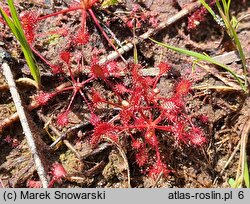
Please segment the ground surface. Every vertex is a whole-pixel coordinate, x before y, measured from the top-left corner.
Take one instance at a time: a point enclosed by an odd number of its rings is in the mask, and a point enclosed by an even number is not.
[[[128,144],[115,145],[105,138],[93,149],[86,138],[91,130],[86,112],[87,106],[82,104],[82,98],[77,96],[71,109],[69,116],[70,123],[64,129],[56,124],[55,117],[59,114],[61,109],[65,109],[70,99],[70,94],[65,93],[56,97],[49,105],[30,111],[30,117],[41,141],[39,144],[41,149],[45,149],[43,157],[47,162],[45,168],[48,172],[54,162],[61,162],[69,176],[54,186],[59,187],[112,187],[116,188],[129,186],[136,187],[180,187],[187,188],[196,187],[200,188],[209,187],[221,188],[229,187],[228,180],[236,176],[239,158],[239,151],[233,153],[240,140],[243,129],[249,118],[250,101],[249,96],[237,90],[227,90],[216,88],[197,89],[198,86],[208,87],[229,85],[210,72],[197,67],[193,74],[191,70],[193,59],[158,46],[148,40],[143,40],[137,46],[138,59],[145,69],[155,67],[162,61],[168,61],[172,68],[168,74],[161,78],[157,86],[161,90],[161,94],[166,96],[170,95],[176,81],[184,77],[193,81],[193,89],[187,97],[186,111],[191,115],[205,115],[209,118],[207,123],[200,124],[205,133],[208,143],[200,148],[193,148],[189,146],[176,146],[163,139],[161,149],[165,162],[172,171],[167,177],[161,176],[156,180],[151,178],[136,165],[134,159],[134,152],[130,150]],[[3,128],[0,134],[0,187],[27,187],[27,180],[38,180],[28,147],[19,122],[15,122]],[[208,14],[205,21],[200,24],[195,30],[189,31],[187,27],[187,16],[160,31],[153,38],[159,41],[179,47],[207,53],[212,56],[220,55],[233,50],[225,38],[225,33]],[[109,18],[109,26],[119,40],[125,43],[133,40],[133,33],[122,20],[126,15],[124,11],[131,12],[131,4],[132,0],[126,1],[121,0],[119,5],[104,9],[95,9],[95,14],[106,23]],[[9,32],[4,27],[0,27],[0,46],[11,55],[11,64],[15,78],[30,77],[29,72],[18,44]],[[158,22],[165,21],[189,4],[192,0],[142,0],[138,2],[142,8],[153,13]],[[87,23],[93,44],[75,48],[72,52],[77,53],[82,51],[86,65],[90,63],[93,52],[92,45],[100,50],[102,56],[106,56],[112,50],[90,19]],[[58,53],[67,43],[67,38],[53,37],[49,39],[40,38],[35,41],[35,48],[53,64],[58,63]],[[80,13],[76,12],[46,20],[39,24],[39,34],[47,31],[57,26],[67,26],[72,34],[79,26]],[[0,73],[0,122],[14,114],[16,110],[5,82],[4,78]],[[51,90],[63,82],[68,82],[60,76],[53,76],[49,67],[38,58],[39,67],[41,68],[43,90]],[[15,1],[19,12],[28,9],[34,9],[41,15],[52,11],[50,1],[46,4],[41,0],[24,1]],[[250,53],[250,17],[248,16],[241,21],[238,30],[239,37],[245,50]],[[239,0],[232,3],[232,12],[237,18],[249,15],[250,11],[250,1],[243,2]],[[36,93],[36,89],[30,84],[18,83],[18,87],[25,105],[30,104],[30,97]],[[65,141],[52,149],[48,148],[53,141],[52,137],[57,137],[79,124],[85,124],[69,133]],[[59,10],[67,5],[67,1],[55,1],[54,9]],[[135,36],[139,36],[148,30],[150,25],[145,25],[136,30]],[[235,70],[240,70],[241,66],[240,61],[231,61],[230,66]],[[123,57],[128,61],[133,61],[133,51],[129,51]],[[228,74],[221,72],[219,73],[229,81],[233,81]],[[103,89],[103,85],[96,81],[92,86]],[[224,167],[232,154],[233,157],[226,169]],[[112,118],[113,112],[108,110],[108,117]],[[250,60],[247,56],[248,67],[250,65]],[[130,174],[128,179],[128,170]]]

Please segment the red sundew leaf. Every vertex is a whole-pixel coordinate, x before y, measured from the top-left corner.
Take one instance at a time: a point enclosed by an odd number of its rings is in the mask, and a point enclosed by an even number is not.
[[[150,176],[155,179],[162,173],[165,176],[167,176],[171,171],[167,169],[166,165],[159,160],[160,161],[157,161],[155,165],[153,165],[149,171],[149,176]]]
[[[141,149],[141,147],[142,149],[144,145],[142,140],[141,139],[137,139],[132,142],[132,147],[137,150]]]
[[[11,15],[10,11],[8,7],[3,5],[0,3],[0,6],[2,9],[7,15],[7,16],[11,17]],[[1,15],[0,16],[0,22],[4,24],[6,24],[6,23],[3,19]]]
[[[56,180],[60,180],[60,179],[65,177],[67,174],[67,173],[63,166],[62,165],[62,164],[56,162],[56,163],[53,164],[50,172],[49,172]]]
[[[6,142],[10,144],[13,140],[11,136],[9,135],[5,137],[4,140]]]
[[[134,81],[137,82],[137,79],[141,77],[139,73],[141,68],[142,68],[141,65],[137,64],[133,64],[131,70],[131,74]]]
[[[200,114],[199,119],[202,123],[207,124],[209,121],[209,117],[205,115],[201,115]]]
[[[159,25],[159,21],[155,16],[151,16],[149,19],[149,24],[150,22],[151,26],[155,28]]]
[[[111,74],[108,74],[118,78],[121,77],[121,73],[124,72],[125,68],[121,66],[118,66],[117,62],[115,61],[109,61],[111,62],[107,62],[106,67],[106,68],[108,72],[109,73]]]
[[[30,11],[25,11],[20,14],[20,20],[26,37],[28,42],[31,44],[34,40],[35,36],[35,29],[37,25],[37,20],[38,22],[37,16],[34,12]]]
[[[52,74],[58,74],[63,73],[63,71],[61,67],[56,65],[52,65],[51,67],[52,71]]]
[[[141,21],[146,22],[146,19],[147,21],[150,16],[150,14],[148,13],[141,13],[140,17]]]
[[[173,98],[165,99],[163,100],[161,105],[160,108],[165,111],[169,113],[176,113],[176,114],[180,111],[183,106],[183,101],[182,103],[181,98],[177,97],[171,97]]]
[[[148,161],[148,153],[145,148],[143,148],[135,155],[136,157],[136,162],[140,168],[141,167],[144,166]]]
[[[80,71],[82,67],[81,62],[81,61],[83,57],[83,53],[79,51],[75,51],[77,52],[74,52],[74,56],[75,60],[79,66],[78,70],[79,69]]]
[[[70,52],[66,51],[62,51],[60,54],[61,59],[68,64],[70,63]]]
[[[112,73],[117,71],[117,62],[115,61],[111,61],[107,63],[106,66],[108,71]]]
[[[90,119],[90,123],[95,126],[97,126],[101,121],[101,119],[96,115],[92,113]]]
[[[103,66],[97,64],[93,64],[92,66],[91,64],[90,70],[91,68],[91,72],[94,76],[96,78],[106,79],[107,75],[108,77],[108,72],[106,68]]]
[[[58,115],[57,120],[57,124],[62,127],[66,126],[69,122],[68,117],[69,112],[67,111],[65,111],[65,112]]]
[[[16,148],[19,144],[20,146],[20,141],[19,141],[15,138],[14,138],[11,145],[12,148]]]
[[[185,125],[181,122],[176,122],[176,124],[174,124],[173,129],[173,135],[175,138],[177,142],[178,145],[180,142],[187,143],[187,134],[184,129],[185,129]]]
[[[119,93],[122,94],[124,94],[129,92],[131,91],[124,86],[125,85],[120,84],[116,84],[114,90]]]
[[[114,134],[114,133],[116,130],[115,126],[112,125],[112,124],[105,122],[101,122],[96,125],[95,124],[94,132],[91,139],[91,143],[92,145],[96,145],[99,141],[100,139],[103,135]]]
[[[49,93],[45,92],[41,92],[37,94],[34,98],[35,102],[42,106],[47,104],[49,100],[50,100],[57,94],[55,93]]]
[[[84,45],[88,43],[89,41],[89,36],[88,32],[84,29],[81,28],[76,34],[72,41],[71,40],[72,44],[77,45]]]
[[[100,95],[101,94],[96,91],[94,91],[92,95],[92,99],[93,103],[97,103],[95,104],[103,102],[106,100]]]
[[[154,84],[154,79],[150,77],[145,77],[141,76],[140,71],[142,68],[143,67],[139,64],[134,64],[132,68],[131,73],[133,81],[133,83],[134,87],[138,86],[142,86],[144,90],[148,90],[147,89]]]
[[[208,12],[206,8],[202,6],[201,8],[195,11],[192,15],[188,17],[188,30],[193,30],[197,28],[197,27],[200,23],[201,22],[205,20],[205,16]]]
[[[195,30],[200,23],[201,22],[197,20],[196,17],[191,16],[189,17],[188,18],[188,29],[189,31],[194,30]]]
[[[132,110],[128,109],[124,109],[126,110],[121,110],[119,114],[121,120],[124,125],[128,125],[130,121],[133,114]]]
[[[196,29],[197,27],[201,22],[206,20],[206,15],[208,14],[208,10],[203,6],[201,7],[195,11],[192,15],[188,17],[188,29],[189,31],[192,30]],[[211,7],[216,4],[216,1],[215,0],[211,0],[207,2],[209,5]]]
[[[180,81],[179,81],[175,89],[176,90],[176,94],[181,96],[185,96],[190,90],[192,84],[189,80],[183,79]]]
[[[128,28],[132,29],[134,26],[134,19],[130,19],[132,20],[128,20],[126,24]]]
[[[133,5],[132,3],[132,12],[135,13],[141,10],[141,6],[140,8],[139,4],[134,3]]]
[[[97,124],[95,128],[94,129],[94,135],[103,135],[108,133],[114,129],[114,126],[111,124],[106,122],[102,122],[98,124]]]
[[[133,87],[131,94],[131,97],[129,101],[131,101],[133,105],[134,103],[137,104],[141,101],[140,100],[143,96],[142,97],[143,87],[141,86],[137,86]]]
[[[158,66],[158,67],[160,70],[159,76],[160,75],[162,75],[169,71],[171,68],[168,63],[164,62],[161,62]]]
[[[202,130],[196,127],[193,127],[189,134],[189,139],[191,144],[196,146],[200,146],[204,144],[206,141],[206,139],[204,135]]]
[[[42,183],[39,181],[32,180],[28,180],[26,185],[27,185],[28,188],[42,188]]]
[[[133,80],[133,86],[131,90],[132,91],[131,94],[132,95],[131,99],[136,103],[140,102],[141,101],[136,99],[143,99],[150,101],[150,99],[152,95],[153,90],[152,87],[155,81],[154,78],[148,77],[140,77],[142,76],[138,77],[136,81]]]

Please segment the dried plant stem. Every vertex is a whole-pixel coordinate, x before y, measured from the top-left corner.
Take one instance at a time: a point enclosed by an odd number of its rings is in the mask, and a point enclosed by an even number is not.
[[[123,159],[126,166],[127,172],[127,180],[128,178],[127,182],[128,188],[131,188],[131,184],[130,180],[131,182],[130,174],[130,170],[127,157],[126,154],[122,148],[119,144],[119,143],[116,142],[108,137],[104,136],[101,138],[105,141],[109,142],[115,146],[119,152]]]
[[[23,130],[24,133],[32,155],[33,157],[37,172],[44,188],[47,188],[48,184],[47,178],[46,177],[46,173],[43,166],[42,162],[37,151],[37,147],[36,147],[32,133],[22,104],[20,96],[17,90],[17,89],[12,73],[8,64],[7,63],[3,63],[2,65],[3,73],[10,88],[10,91],[17,110],[17,114],[19,115],[20,120]]]
[[[0,133],[6,128],[11,125],[19,119],[19,116],[17,112],[13,114],[10,117],[6,118],[5,119],[1,121],[0,126]],[[28,106],[27,105],[27,110],[30,111],[31,111],[39,107],[39,105],[37,103],[33,102]]]
[[[0,91],[4,91],[9,90],[9,89],[8,85],[4,84],[5,85],[0,85]]]
[[[238,167],[237,173],[235,181],[240,180],[241,187],[242,185],[244,176],[244,172],[246,156],[246,149],[247,145],[248,137],[250,130],[250,113],[248,110],[248,113],[246,121],[242,130],[241,138],[240,143],[241,141],[240,150],[240,157]]]
[[[236,154],[239,150],[241,143],[241,141],[239,141],[237,145],[229,158],[221,171],[218,176],[217,175],[213,182],[213,185],[215,185],[220,175],[221,176],[222,176],[228,166],[231,162],[233,158],[234,158]]]
[[[145,33],[139,36],[139,38],[134,40],[133,42],[130,42],[125,45],[117,50],[117,52],[113,52],[106,57],[100,59],[99,64],[103,64],[107,62],[108,61],[116,59],[121,55],[129,51],[133,48],[133,46],[138,44],[140,42],[156,34],[161,30],[173,24],[194,10],[202,4],[198,1],[197,2],[191,3],[173,16],[168,19],[167,20],[160,23],[159,24],[156,28],[151,28]]]
[[[152,187],[153,188],[157,188],[157,184],[158,184],[163,175],[163,172],[161,172],[156,179]]]
[[[127,64],[126,60],[123,58],[122,54],[119,53],[117,49],[112,42],[106,33],[101,26],[99,22],[92,9],[90,9],[92,8],[88,9],[88,11],[96,25],[98,27],[102,34],[108,42],[110,45],[115,51],[118,55],[123,61],[126,65]]]
[[[9,117],[1,121],[0,126],[0,133],[6,128],[13,124],[14,122],[18,121],[19,117],[18,113],[17,112],[15,113]],[[31,104],[27,106],[27,110],[30,111],[31,111],[40,107],[40,105],[34,101],[33,100]],[[67,83],[64,83],[55,88],[56,91],[59,91],[66,87],[71,86],[71,83],[69,82],[65,82]],[[8,87],[7,91],[9,89],[9,85]],[[18,80],[17,81],[18,83]]]
[[[227,77],[222,76],[218,71],[217,69],[206,65],[204,65],[200,63],[197,63],[195,64],[201,67],[205,70],[213,75],[222,81],[222,82],[231,87],[233,87],[234,91],[235,90],[241,91],[242,90],[241,86],[240,86],[233,81],[232,81]]]
[[[64,134],[59,131],[53,124],[49,123],[48,125],[51,130],[57,135],[58,139],[57,138],[56,143],[54,142],[52,147],[52,145],[50,146],[51,148],[60,141],[62,140],[65,145],[74,153],[76,157],[80,160],[82,159],[82,157],[78,152],[71,144],[66,138],[67,137],[67,133],[73,130],[71,129],[69,129],[66,134],[65,132]],[[43,123],[47,123],[49,119],[45,116],[42,113],[38,112],[38,116],[45,122]],[[82,124],[81,126],[83,126]]]
[[[0,179],[0,184],[1,184],[0,188],[5,188],[5,184],[4,186],[2,179]]]

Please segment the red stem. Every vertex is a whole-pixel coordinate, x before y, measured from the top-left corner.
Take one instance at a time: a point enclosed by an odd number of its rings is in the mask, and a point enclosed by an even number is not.
[[[85,31],[86,28],[86,11],[84,10],[82,10],[82,27],[85,32],[86,30]]]
[[[87,83],[93,80],[95,78],[93,76],[88,79],[82,82],[81,83],[82,87]]]
[[[96,25],[99,29],[105,38],[111,46],[118,54],[122,60],[123,60],[126,65],[127,63],[126,61],[118,51],[112,42],[103,29],[100,24],[94,13],[92,9],[90,9],[92,8],[88,9],[88,11],[90,14]]]
[[[162,116],[166,113],[162,112],[154,121],[154,123],[155,125],[159,123],[162,119]]]
[[[75,79],[74,78],[71,68],[69,64],[67,64],[68,71],[69,71],[72,82],[75,84],[77,83]]]
[[[54,65],[49,62],[37,51],[31,46],[30,46],[33,52],[40,58],[51,68],[55,67],[55,65]]]
[[[158,75],[155,79],[154,86],[153,84],[153,89],[155,89],[159,80],[160,79],[162,75]]]
[[[60,90],[55,93],[57,94],[65,91],[74,89],[74,87],[72,85],[71,87],[67,87]]]
[[[170,132],[173,132],[173,127],[171,126],[159,126],[157,125],[156,124],[155,129],[162,130]]]
[[[76,95],[77,91],[74,90],[74,91],[69,104],[65,112],[68,112]]]
[[[70,8],[60,11],[53,13],[43,16],[37,18],[37,20],[42,20],[50,17],[57,16],[57,15],[66,13],[72,11],[83,9],[82,6],[77,6],[79,7],[74,7]]]
[[[87,105],[89,110],[90,110],[91,114],[94,114],[94,112],[92,108],[87,100],[87,99],[82,91],[83,90],[79,90],[80,93]]]
[[[48,186],[48,188],[52,188],[54,184],[56,181],[57,180],[53,177]]]

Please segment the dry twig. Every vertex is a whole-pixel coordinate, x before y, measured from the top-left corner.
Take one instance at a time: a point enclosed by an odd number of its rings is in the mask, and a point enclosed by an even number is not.
[[[238,167],[237,173],[235,181],[239,180],[240,181],[240,185],[242,188],[242,185],[244,177],[245,163],[247,154],[246,153],[247,149],[248,135],[249,137],[250,127],[250,111],[248,111],[246,120],[242,130],[241,138],[240,143],[240,157]]]
[[[126,166],[127,172],[127,177],[128,181],[127,182],[128,188],[131,188],[131,184],[130,179],[131,181],[130,174],[130,170],[127,157],[124,151],[120,145],[116,142],[108,137],[104,136],[101,138],[105,141],[112,143],[118,150],[123,159]]]
[[[70,129],[65,133],[64,134],[59,131],[53,124],[49,123],[48,125],[51,130],[57,135],[58,139],[50,146],[51,148],[60,141],[62,140],[65,145],[74,153],[76,157],[80,160],[82,159],[82,157],[75,149],[71,144],[66,138],[67,137],[67,133],[68,133],[83,126],[84,125],[86,124],[81,124],[76,127],[78,128]],[[46,123],[48,122],[48,118],[41,113],[38,112],[38,116]]]
[[[46,177],[46,173],[44,169],[43,165],[38,153],[37,149],[28,120],[27,119],[25,111],[22,105],[21,99],[16,86],[12,73],[8,64],[7,63],[3,63],[2,65],[3,73],[10,88],[10,91],[17,110],[17,113],[20,119],[21,124],[30,149],[31,153],[33,157],[37,172],[44,188],[47,188],[48,184],[47,178]]]

